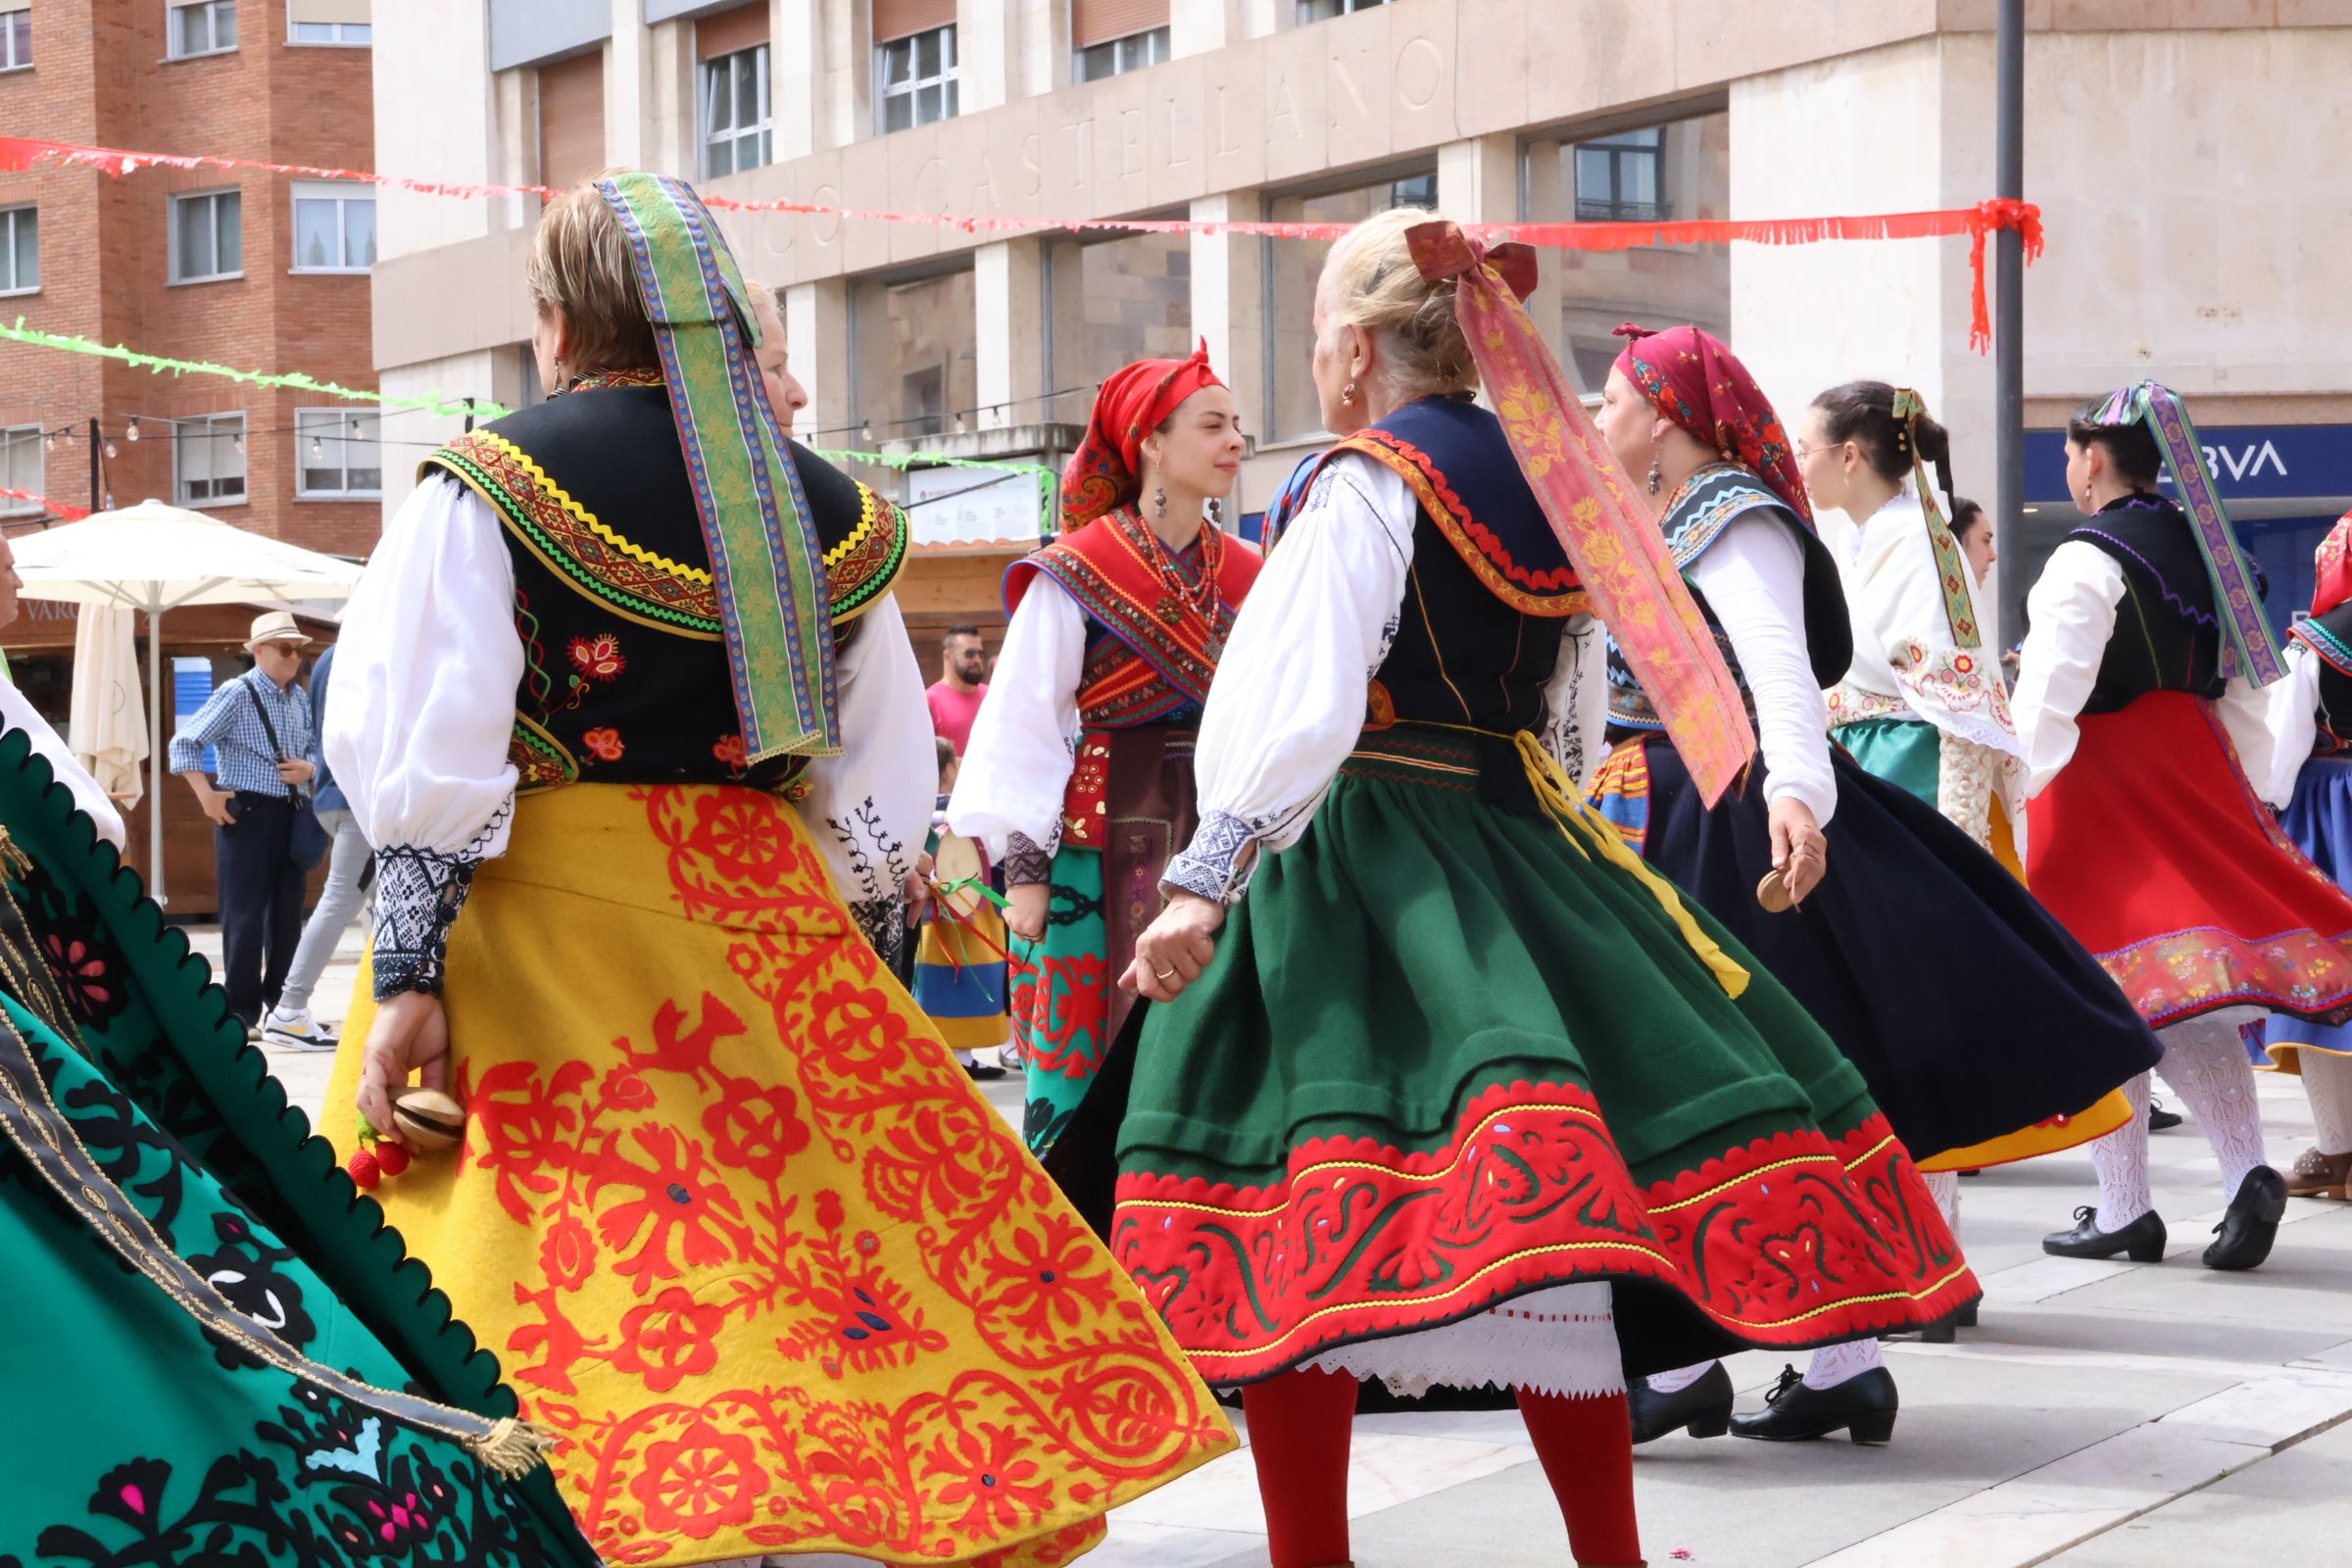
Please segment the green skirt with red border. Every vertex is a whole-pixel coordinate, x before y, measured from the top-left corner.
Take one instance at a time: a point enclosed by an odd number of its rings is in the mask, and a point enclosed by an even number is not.
[[[1699,909],[1688,912],[1750,976],[1736,1000],[1692,949],[1655,888],[1598,847],[1592,830],[1542,808],[1507,738],[1405,724],[1362,738],[1301,841],[1270,858],[1231,919],[1203,978],[1145,1020],[1125,1122],[1111,1245],[1211,1384],[1251,1383],[1347,1343],[1435,1328],[1549,1285],[1610,1280],[1627,1370],[1639,1375],[1749,1346],[1791,1350],[1936,1322],[1978,1297],[1978,1286],[1910,1161],[1850,1065],[1793,1000]]]

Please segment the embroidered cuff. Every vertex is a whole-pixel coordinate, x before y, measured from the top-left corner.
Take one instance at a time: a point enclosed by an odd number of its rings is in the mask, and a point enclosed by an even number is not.
[[[881,898],[855,902],[850,905],[852,914],[860,932],[885,965],[896,971],[903,959],[906,930],[904,900],[900,898]]]
[[[1181,889],[1228,906],[1239,903],[1263,857],[1256,849],[1267,823],[1250,820],[1229,812],[1213,810],[1204,814],[1189,845],[1169,860],[1161,878],[1163,887]]]
[[[375,907],[372,956],[374,997],[379,1003],[409,992],[441,995],[449,933],[465,904],[483,854],[512,810],[511,798],[466,850],[450,854],[416,846],[392,846],[375,850]]]
[[[1052,852],[1042,848],[1024,834],[1014,831],[1008,835],[1003,868],[1006,887],[1048,883],[1051,875]]]

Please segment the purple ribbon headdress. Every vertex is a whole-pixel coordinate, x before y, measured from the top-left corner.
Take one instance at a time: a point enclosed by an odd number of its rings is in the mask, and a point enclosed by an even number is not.
[[[2151,379],[2115,391],[2094,421],[2103,425],[2126,425],[2144,420],[2162,453],[2206,565],[2227,638],[2221,654],[2222,676],[2247,675],[2259,686],[2266,686],[2284,675],[2282,660],[2255,588],[2253,570],[2238,543],[2215,488],[2196,432],[2183,404],[2174,392]]]

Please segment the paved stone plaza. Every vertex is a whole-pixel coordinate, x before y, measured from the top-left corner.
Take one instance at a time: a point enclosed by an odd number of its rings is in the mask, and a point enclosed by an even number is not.
[[[2216,1275],[2195,1261],[2219,1216],[2215,1163],[2193,1122],[2152,1139],[2155,1193],[2174,1238],[2165,1263],[2152,1266],[2045,1259],[2036,1244],[2093,1193],[2087,1156],[2063,1156],[1990,1172],[1963,1185],[1963,1239],[1986,1289],[1982,1327],[1953,1347],[1889,1347],[1904,1404],[1893,1445],[1883,1448],[1674,1438],[1641,1450],[1636,1472],[1645,1549],[1654,1568],[1686,1562],[1716,1568],[1985,1568],[2301,1564],[2343,1560],[2352,1518],[2352,1206],[2294,1201],[2270,1263],[2250,1275]],[[1515,1414],[1500,1412],[1363,1418],[1356,1431],[1352,1492],[1357,1568],[1528,1568],[1568,1563],[1564,1531]],[[1254,1479],[1246,1455],[1233,1455],[1122,1510],[1089,1568],[1246,1568],[1266,1563]],[[2310,1141],[2309,1111],[2291,1080],[2261,1080],[2272,1160],[2282,1167]],[[314,1111],[323,1096],[330,1056],[267,1051],[296,1102]],[[355,930],[316,995],[321,1018],[343,1015],[360,949]],[[1752,1354],[1733,1363],[1744,1409],[1758,1405],[1782,1359]],[[998,1108],[1018,1121],[1018,1080],[991,1086]],[[218,934],[196,933],[198,950],[217,956]],[[846,1559],[795,1558],[812,1568]]]

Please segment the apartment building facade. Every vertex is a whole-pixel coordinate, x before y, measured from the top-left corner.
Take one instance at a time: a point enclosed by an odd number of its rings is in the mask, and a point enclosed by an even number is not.
[[[558,185],[612,164],[681,172],[716,195],[910,214],[928,223],[778,213],[721,215],[746,267],[783,293],[794,367],[815,398],[801,430],[815,446],[1058,464],[1102,375],[1127,360],[1207,342],[1256,439],[1233,514],[1250,515],[1318,438],[1307,367],[1312,290],[1325,243],[1231,235],[992,230],[944,220],[1039,218],[1345,220],[1404,201],[1481,221],[1788,217],[1966,207],[1993,193],[1993,0],[1783,6],[1697,0],[413,0],[377,18],[377,153],[386,172],[465,182]],[[2027,283],[2029,422],[2047,432],[2081,400],[2147,374],[2176,386],[2240,467],[2222,487],[2287,596],[2315,527],[2352,501],[2352,375],[2338,353],[2352,303],[2327,276],[2351,222],[2338,83],[2352,65],[2352,0],[2036,0],[2028,7],[2029,194],[2046,210],[2049,248]],[[1534,312],[1580,381],[1596,391],[1619,322],[1694,320],[1727,332],[1786,411],[1855,375],[1916,385],[1957,432],[1961,488],[1990,500],[1992,368],[1971,349],[1967,240],[1547,252]],[[465,201],[386,191],[374,298],[375,356],[386,389],[528,401],[530,313],[519,282],[535,199]],[[1038,521],[1034,485],[921,467],[871,474],[916,504],[924,553],[906,596],[918,627],[992,610],[994,576]],[[2059,530],[2064,495],[2044,434],[2015,536]],[[386,436],[435,439],[453,423],[398,415]],[[387,515],[408,481],[386,473]]]
[[[85,167],[0,173],[0,320],[174,359],[374,387],[368,273],[376,254],[375,196],[368,184],[241,171],[143,169],[119,179]],[[0,132],[67,143],[358,171],[375,163],[369,0],[0,0]],[[374,410],[312,393],[258,388],[208,375],[172,376],[54,348],[0,341],[0,532],[16,535],[53,522],[61,506],[92,510],[156,498],[316,550],[363,556],[380,533],[385,446]],[[78,607],[30,601],[1,639],[20,688],[61,729],[67,719]],[[237,666],[249,608],[176,610],[163,619],[166,655],[197,662],[176,685],[190,701]],[[174,786],[162,799],[174,911],[209,909],[213,895],[211,831],[188,793]],[[147,799],[131,814],[131,859],[145,861]]]
[[[373,386],[368,279],[376,250],[374,191],[363,184],[221,171],[147,170],[119,180],[85,168],[0,174],[0,316],[45,330],[174,358],[265,369],[298,369],[347,385]],[[0,123],[14,134],[85,144],[366,171],[373,164],[372,68],[367,0],[0,0]],[[86,509],[151,497],[219,513],[224,521],[321,550],[364,554],[378,531],[382,464],[373,413],[310,394],[249,388],[210,377],[174,377],[46,348],[0,342],[0,484]],[[0,526],[16,529],[42,518],[39,503],[0,496]]]

